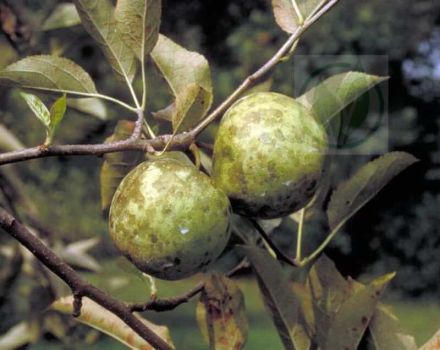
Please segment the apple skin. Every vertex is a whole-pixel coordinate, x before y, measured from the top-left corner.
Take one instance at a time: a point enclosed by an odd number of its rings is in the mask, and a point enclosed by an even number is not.
[[[110,236],[118,249],[140,270],[154,277],[169,280],[182,279],[202,270],[217,258],[223,251],[230,237],[229,221],[230,213],[230,203],[225,194],[214,186],[212,180],[193,166],[175,159],[163,158],[142,163],[132,170],[121,182],[112,200],[109,217]]]
[[[214,146],[212,176],[217,186],[223,190],[230,199],[234,212],[247,216],[264,219],[283,217],[304,207],[313,196],[320,178],[328,145],[328,139],[324,127],[316,120],[312,114],[293,98],[275,92],[257,92],[240,99],[225,113],[219,127]]]

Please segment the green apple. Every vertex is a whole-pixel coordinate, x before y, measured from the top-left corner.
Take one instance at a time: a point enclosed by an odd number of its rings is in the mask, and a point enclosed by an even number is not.
[[[193,165],[172,158],[161,158],[157,160],[144,162],[131,171],[123,180],[119,186],[112,201],[109,217],[110,234],[117,248],[140,270],[155,277],[168,280],[182,279],[200,271],[216,259],[224,249],[230,236],[229,224],[230,206],[229,200],[222,190],[216,188],[209,177],[197,170]]]
[[[242,215],[265,219],[277,218],[287,215],[304,207],[313,196],[321,174],[328,145],[328,138],[324,128],[311,113],[293,98],[275,92],[257,92],[240,99],[226,112],[220,124],[214,146],[212,176],[217,186],[225,192],[231,201],[234,211]]]

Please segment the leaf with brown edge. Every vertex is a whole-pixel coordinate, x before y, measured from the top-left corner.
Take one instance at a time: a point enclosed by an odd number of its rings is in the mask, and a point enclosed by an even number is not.
[[[119,184],[128,173],[128,172],[145,159],[145,157],[143,153],[139,151],[130,151],[128,152],[117,152],[104,155],[104,161],[101,168],[100,175],[101,201],[101,207],[105,215],[110,207],[113,196]],[[131,136],[134,128],[134,122],[124,120],[120,120],[116,126],[113,135],[106,139],[106,143],[124,140]]]
[[[383,305],[379,304],[370,323],[369,328],[371,343],[370,349],[381,350],[417,350],[417,346],[414,337],[403,332],[400,326],[398,318],[386,307]],[[427,348],[422,350],[430,350],[439,349],[438,348]]]
[[[246,342],[248,333],[248,323],[245,311],[245,304],[243,294],[235,282],[223,275],[213,273],[206,279],[203,290],[196,308],[197,320],[200,328],[204,337],[210,343],[210,349],[217,350],[239,350],[243,348]]]
[[[136,67],[136,59],[133,51],[129,49],[123,40],[121,34],[116,25],[116,20],[114,14],[115,9],[110,0],[74,0],[75,5],[81,20],[83,26],[98,44],[101,48],[108,61],[118,76],[130,81],[134,78]]]
[[[256,275],[258,284],[265,304],[269,310],[279,335],[286,350],[307,350],[311,342],[304,333],[304,325],[299,323],[301,320],[298,315],[299,302],[292,290],[290,281],[285,275],[280,263],[271,256],[267,251],[255,246],[246,245],[236,248],[245,254],[248,258]]]
[[[323,254],[310,269],[306,282],[306,290],[312,297],[312,309],[305,309],[308,313],[308,327],[312,332],[316,341],[321,344],[325,343],[328,331],[336,314],[343,303],[352,293],[350,286],[336,268],[335,264],[327,256]],[[314,323],[310,323],[312,319]]]
[[[357,349],[358,346],[375,312],[376,307],[387,285],[395,275],[395,273],[391,273],[375,279],[364,288],[360,289],[347,299],[341,306],[334,317],[328,330],[324,344],[319,344],[323,350],[344,349]]]
[[[117,27],[121,34],[122,38],[126,44],[135,54],[140,61],[144,62],[145,58],[151,51],[155,45],[158,39],[161,15],[161,0],[118,0],[116,5],[115,16],[117,23]]]
[[[112,337],[128,347],[135,350],[155,350],[152,346],[142,338],[120,319],[109,311],[88,298],[83,298],[82,301],[81,315],[75,319],[80,322],[98,330]],[[156,325],[141,317],[136,316],[157,335],[167,342],[170,347],[175,348],[173,344],[167,327]],[[73,310],[73,296],[63,297],[57,300],[52,304],[51,308],[65,314],[72,314]]]
[[[88,74],[78,65],[72,61],[65,58],[47,55],[36,55],[27,57],[12,64],[0,71],[0,85],[42,91],[48,93],[65,93],[74,95],[77,94],[97,94],[95,84]]]
[[[182,47],[163,35],[159,35],[158,41],[151,54],[153,60],[168,83],[175,97],[175,102],[164,110],[157,112],[157,115],[172,121],[174,133],[188,130],[198,124],[206,114],[210,108],[213,100],[213,96],[211,76],[209,65],[206,59],[198,53],[189,51]]]
[[[339,185],[333,193],[327,211],[330,227],[333,229],[342,225],[383,188],[389,182],[398,174],[419,160],[410,154],[403,152],[391,152],[368,163],[363,166],[348,180]]]

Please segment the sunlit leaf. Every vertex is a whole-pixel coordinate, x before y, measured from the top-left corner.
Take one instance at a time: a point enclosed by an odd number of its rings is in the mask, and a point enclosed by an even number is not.
[[[137,57],[142,61],[151,51],[155,45],[158,39],[161,15],[161,0],[118,0],[116,6],[115,15],[117,22],[117,26],[126,45],[133,50]]]
[[[54,131],[56,127],[60,124],[64,117],[67,107],[67,103],[66,94],[62,96],[54,102],[50,109],[50,127],[52,131]]]
[[[46,106],[43,102],[39,97],[29,93],[21,92],[20,94],[34,114],[42,123],[47,129],[50,127],[51,120],[50,116],[50,112]]]
[[[78,321],[96,329],[112,337],[128,347],[135,350],[153,350],[154,348],[136,333],[120,319],[109,311],[87,298],[83,298],[82,301],[81,315],[75,319]],[[158,326],[138,316],[139,319],[166,342],[170,347],[174,348],[169,333],[168,328],[164,326]],[[62,313],[69,314],[73,313],[73,297],[70,296],[61,298],[54,302],[51,308]]]
[[[357,349],[358,346],[375,312],[376,307],[383,292],[390,281],[396,274],[390,273],[375,280],[362,289],[356,292],[343,303],[339,309],[331,323],[330,327],[327,334],[325,344],[320,344],[323,350],[344,349]]]
[[[38,90],[50,93],[59,93],[76,94],[80,93],[87,94],[93,94],[97,92],[94,83],[90,77],[80,66],[68,59],[54,56],[44,55],[36,55],[27,57],[8,66],[0,72],[0,85],[29,89]]]
[[[173,130],[176,132],[187,130],[194,126],[205,116],[211,105],[213,98],[211,76],[208,62],[203,56],[195,52],[189,51],[178,45],[168,38],[160,34],[158,41],[151,54],[155,63],[167,81],[176,99],[174,104],[167,109],[167,117],[163,118],[172,120]]]
[[[307,349],[310,343],[308,339],[304,337],[303,328],[298,322],[298,310],[299,304],[290,286],[290,282],[286,277],[280,264],[266,251],[255,246],[240,246],[239,250],[243,252],[248,258],[256,275],[259,287],[265,303],[271,314],[274,323],[281,339],[284,345],[285,349],[298,350]]]
[[[116,21],[114,14],[114,8],[110,0],[75,0],[74,2],[84,27],[99,45],[110,64],[118,76],[125,78],[130,81],[133,79],[136,68],[136,59],[133,51],[128,48],[122,39],[121,34],[117,28]]]
[[[5,152],[14,151],[25,148],[25,147],[17,137],[9,130],[2,124],[0,124],[0,150]]]
[[[404,333],[399,324],[397,317],[390,312],[386,307],[379,305],[376,310],[369,326],[370,337],[371,339],[370,350],[417,350],[417,346],[414,337]],[[435,346],[432,350],[440,348]],[[424,349],[422,350],[431,350],[430,348]]]
[[[203,335],[210,345],[210,348],[214,350],[239,350],[243,348],[247,339],[248,329],[248,323],[245,311],[245,306],[243,294],[236,284],[231,280],[222,275],[216,274],[211,274],[206,280],[200,299],[197,305],[197,319]]]
[[[420,350],[436,350],[440,349],[440,329],[431,339],[420,348]]]
[[[97,118],[101,120],[107,120],[108,116],[106,107],[102,100],[95,98],[83,98],[79,99],[68,99],[68,106],[82,113],[90,115]]]
[[[144,159],[143,153],[138,151],[134,151],[130,152],[122,152],[110,153],[105,155],[103,164],[101,168],[100,176],[101,198],[101,208],[105,213],[109,209],[113,196],[120,182],[126,175],[132,169]],[[126,139],[131,136],[134,126],[133,122],[123,120],[118,122],[113,135],[106,139],[107,143]]]
[[[276,22],[281,28],[283,30],[288,33],[293,33],[301,26],[303,22],[318,6],[323,0],[272,0],[272,5]],[[294,3],[295,1],[298,7],[299,13],[295,10]]]
[[[22,322],[10,328],[6,333],[0,335],[0,349],[5,350],[15,350],[20,348],[28,344],[32,341],[32,337],[29,331],[29,326],[27,322]]]
[[[42,25],[42,30],[46,31],[55,29],[66,28],[78,25],[81,23],[81,20],[76,9],[74,4],[68,3],[61,3],[56,6],[49,16]]]
[[[348,180],[341,184],[333,193],[327,211],[330,226],[332,229],[344,223],[383,188],[391,179],[417,161],[416,157],[404,152],[391,152],[364,165]]]
[[[378,84],[388,79],[387,77],[383,77],[357,72],[347,72],[332,76],[300,96],[297,100],[307,108],[312,110],[317,118],[326,126],[331,120],[331,119],[366,92]]]

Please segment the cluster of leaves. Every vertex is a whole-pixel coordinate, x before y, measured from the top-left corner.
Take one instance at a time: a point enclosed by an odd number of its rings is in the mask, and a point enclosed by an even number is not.
[[[213,103],[213,90],[208,62],[202,55],[187,50],[159,32],[161,0],[118,0],[115,7],[110,0],[75,0],[73,4],[61,4],[46,22],[45,30],[81,23],[99,45],[117,77],[125,83],[133,99],[133,105],[99,93],[89,73],[69,59],[48,55],[30,56],[8,66],[0,72],[0,84],[62,96],[48,109],[40,99],[27,93],[21,95],[48,131],[43,147],[49,147],[53,140],[54,134],[66,111],[67,97],[102,99],[114,102],[142,117],[143,123],[147,99],[146,78],[146,61],[150,57],[171,89],[173,100],[171,104],[155,113],[155,117],[171,123],[173,135],[193,129],[205,118]],[[378,301],[394,274],[386,275],[366,285],[342,277],[331,262],[323,255],[309,271],[305,282],[293,282],[282,266],[272,255],[277,255],[270,249],[266,249],[259,238],[253,239],[247,234],[240,234],[244,227],[243,220],[239,219],[234,226],[245,244],[236,248],[238,252],[249,261],[256,275],[261,292],[286,349],[356,349],[364,337],[377,349],[417,349],[413,338],[400,333],[395,317]],[[415,162],[415,158],[405,153],[395,151],[368,163],[332,193],[327,213],[330,233],[323,243],[310,255],[303,259],[299,253],[296,262],[302,266],[315,260],[345,223],[396,175]],[[222,275],[212,274],[206,278],[197,308],[197,316],[202,330],[212,349],[242,349],[246,343],[247,329],[243,295],[233,281]],[[312,111],[325,126],[341,111],[366,91],[385,79],[358,72],[348,72],[330,78],[298,98],[299,102]],[[151,349],[150,345],[108,311],[85,299],[78,320],[114,337],[129,347]],[[101,171],[101,201],[104,212],[108,209],[115,189],[127,172],[147,156],[139,152],[106,154]],[[285,32],[292,34],[301,29],[307,19],[316,14],[329,1],[309,0],[299,1],[273,0],[273,7],[276,21]],[[136,128],[136,123],[121,120],[107,142],[128,139]],[[53,309],[68,314],[72,313],[75,301],[71,298],[61,298],[51,305]],[[173,346],[167,330],[140,318],[169,344]],[[134,88],[133,80],[140,64],[143,87],[141,100]],[[87,242],[63,250],[68,252],[76,249],[77,255],[86,260],[84,252],[91,244]],[[5,342],[24,330],[20,323],[19,330],[13,328],[1,341]],[[20,147],[18,139],[8,134],[7,144]],[[147,125],[145,137],[155,137]]]

